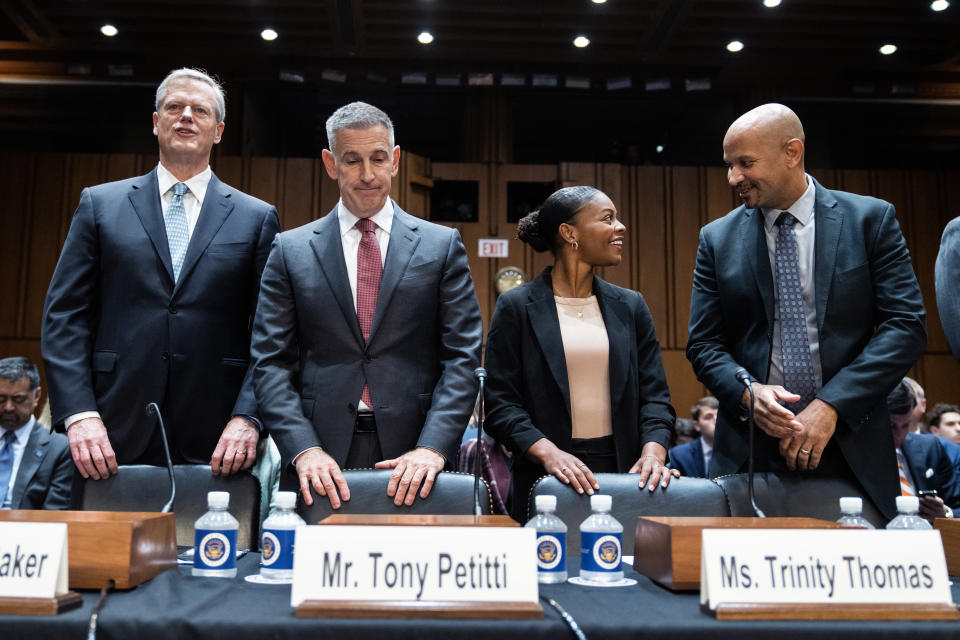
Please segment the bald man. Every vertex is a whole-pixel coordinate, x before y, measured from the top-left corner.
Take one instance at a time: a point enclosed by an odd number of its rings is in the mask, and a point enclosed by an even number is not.
[[[851,477],[860,483],[880,511],[888,517],[895,515],[894,497],[900,493],[890,420],[884,399],[923,352],[926,344],[925,315],[920,291],[892,204],[873,198],[825,189],[804,171],[804,131],[798,116],[784,105],[767,104],[747,112],[729,127],[722,145],[729,183],[744,204],[701,230],[691,304],[687,355],[698,377],[720,401],[710,472],[712,477],[743,471],[747,466],[749,393],[734,374],[740,366],[748,372],[755,397],[754,418],[758,429],[755,458],[758,470]]]

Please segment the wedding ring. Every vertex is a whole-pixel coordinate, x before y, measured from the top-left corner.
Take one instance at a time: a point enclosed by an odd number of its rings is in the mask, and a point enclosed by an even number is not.
[[[804,454],[806,455],[810,455],[811,452],[808,450],[801,448],[799,451]]]

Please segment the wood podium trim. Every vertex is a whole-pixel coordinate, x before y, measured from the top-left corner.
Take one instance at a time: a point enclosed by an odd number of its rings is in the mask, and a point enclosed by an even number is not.
[[[332,514],[317,523],[323,525],[387,526],[445,526],[520,527],[519,523],[508,516],[502,515],[485,515],[481,516],[465,515],[392,514]]]
[[[934,528],[940,532],[944,550],[948,573],[951,576],[960,576],[960,520],[944,518],[936,518],[933,524]]]
[[[295,616],[300,618],[309,617],[344,618],[426,618],[449,619],[453,618],[476,619],[532,619],[543,618],[542,606],[536,602],[460,602],[438,601],[412,601],[306,600],[296,607]]]
[[[719,604],[714,611],[703,609],[720,620],[933,620],[954,621],[960,619],[960,614],[956,605],[949,604],[771,604]]]
[[[56,615],[60,613],[77,607],[82,604],[82,598],[80,594],[74,591],[68,591],[63,594],[49,598],[13,597],[0,597],[0,614],[11,615]]]

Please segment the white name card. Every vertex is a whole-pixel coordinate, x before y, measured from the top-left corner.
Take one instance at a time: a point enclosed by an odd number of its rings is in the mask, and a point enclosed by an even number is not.
[[[508,257],[508,250],[509,244],[507,238],[479,238],[478,253],[479,257],[490,258],[504,258]]]
[[[806,603],[821,604],[952,603],[941,537],[938,531],[881,531],[836,529],[813,530],[705,529],[702,533],[701,604],[712,610],[719,604],[771,603],[784,604]]]
[[[0,597],[27,597],[50,598],[68,592],[67,523],[0,522]]]
[[[538,598],[537,571],[535,553],[535,533],[532,529],[499,527],[342,526],[330,525],[315,525],[296,528],[294,574],[291,592],[291,605],[295,607],[306,600],[370,600],[485,602],[536,602]]]

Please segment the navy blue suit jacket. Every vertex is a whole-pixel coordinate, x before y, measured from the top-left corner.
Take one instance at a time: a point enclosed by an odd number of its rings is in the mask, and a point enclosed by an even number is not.
[[[174,457],[190,462],[207,463],[231,414],[258,414],[249,367],[250,323],[257,303],[260,275],[279,225],[276,209],[211,177],[177,284],[174,279],[158,187],[156,168],[147,175],[84,189],[48,290],[42,325],[42,346],[54,425],[79,412],[99,410],[120,465],[138,458],[148,446],[156,421],[144,413],[145,404],[155,400],[162,409]]]
[[[707,477],[707,471],[704,466],[703,452],[701,447],[702,436],[681,445],[675,446],[669,450],[670,467],[679,470],[684,476],[693,477],[699,477],[703,478]]]
[[[906,437],[901,449],[908,463],[915,488],[919,490],[936,490],[946,505],[953,509],[960,509],[960,472],[947,453],[942,440],[935,435],[910,433]]]
[[[36,421],[24,449],[11,496],[11,509],[67,509],[70,505],[71,487],[74,466],[67,437],[62,434],[49,432]]]
[[[816,396],[838,410],[835,438],[844,460],[881,512],[889,518],[896,514],[894,498],[900,491],[886,396],[923,353],[926,343],[925,314],[920,290],[892,204],[874,198],[829,190],[815,182],[815,296],[823,386]],[[721,401],[710,471],[712,477],[739,472],[748,458],[747,426],[740,416],[740,399],[744,388],[733,373],[741,365],[759,382],[768,378],[774,311],[774,285],[760,210],[740,207],[701,229],[692,293],[687,355],[699,380]]]
[[[954,356],[960,361],[960,216],[948,223],[943,233],[941,244],[935,267],[935,284],[938,310],[943,328]]]

